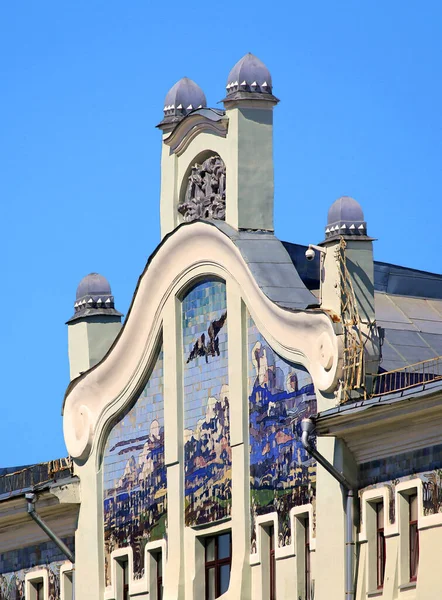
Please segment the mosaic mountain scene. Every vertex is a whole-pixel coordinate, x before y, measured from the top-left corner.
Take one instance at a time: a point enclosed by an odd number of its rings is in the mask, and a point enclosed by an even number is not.
[[[134,559],[134,577],[138,579],[144,576],[144,549],[147,542],[161,539],[166,536],[167,492],[166,470],[164,456],[164,407],[163,384],[163,356],[161,351],[147,384],[133,407],[123,415],[110,432],[105,449],[103,463],[105,558],[106,568],[106,585],[110,584],[110,554],[114,549],[132,546]]]
[[[184,370],[184,419],[185,423],[184,440],[185,475],[185,522],[187,526],[202,524],[216,521],[230,515],[231,505],[231,453],[230,442],[227,335],[227,313],[225,283],[210,280],[201,282],[191,289],[183,299],[182,308]]]
[[[255,529],[254,525],[256,516],[277,511],[279,524],[278,541],[279,547],[291,543],[289,512],[291,508],[314,501],[316,476],[315,464],[303,448],[301,441],[301,419],[316,413],[316,401],[312,380],[308,372],[300,366],[285,360],[273,351],[259,332],[250,316],[248,322],[249,426],[251,503],[252,519],[252,552],[256,551]]]

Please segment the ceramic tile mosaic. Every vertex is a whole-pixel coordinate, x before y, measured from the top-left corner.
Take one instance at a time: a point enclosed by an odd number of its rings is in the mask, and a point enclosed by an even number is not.
[[[52,541],[40,543],[40,544],[2,553],[0,553],[0,600],[23,600],[25,597],[25,575],[33,570],[48,569],[49,591],[49,597],[53,600],[59,600],[60,596],[60,583],[59,574],[61,565],[67,561],[66,557]],[[74,537],[70,536],[62,539],[73,552],[74,549]]]
[[[442,444],[441,444],[375,460],[359,465],[359,475],[360,497],[365,490],[384,486],[388,487],[390,495],[390,509],[389,514],[391,523],[395,522],[395,512],[394,491],[396,484],[416,478],[422,479],[423,493],[423,504],[424,516],[442,512]]]
[[[199,283],[188,292],[182,302],[183,351],[184,367],[184,400],[185,504],[185,522],[187,526],[217,521],[229,515],[231,508],[231,456],[229,422],[228,358],[227,341],[227,313],[225,284],[217,281],[204,281]]]
[[[167,493],[166,470],[164,456],[164,406],[163,383],[163,355],[162,350],[158,356],[155,366],[143,391],[133,406],[123,414],[110,432],[105,448],[103,462],[104,512],[104,524],[106,584],[110,583],[109,573],[110,569],[109,557],[111,552],[118,548],[131,546],[134,554],[134,577],[138,579],[144,576],[144,548],[147,542],[160,539],[166,535]]]
[[[273,351],[258,330],[249,314],[248,316],[248,363],[249,401],[249,427],[252,530],[252,552],[256,552],[255,516],[277,511],[279,519],[278,546],[282,546],[291,543],[291,534],[289,520],[289,512],[292,507],[314,502],[316,478],[316,468],[315,463],[302,447],[300,423],[302,419],[316,413],[316,401],[312,380],[308,372],[301,366],[286,361]]]

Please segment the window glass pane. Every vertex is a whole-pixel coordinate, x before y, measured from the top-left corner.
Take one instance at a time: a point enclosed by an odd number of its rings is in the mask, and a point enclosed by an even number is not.
[[[409,531],[410,538],[410,578],[413,579],[417,578],[419,557],[419,542],[417,524],[410,525],[410,533]]]
[[[226,533],[219,536],[218,537],[218,559],[228,558],[230,555],[230,543],[231,535],[230,533]]]
[[[206,538],[205,544],[206,546],[206,561],[210,561],[215,560],[215,539],[214,537],[213,537]]]
[[[206,600],[215,600],[216,597],[215,592],[215,568],[208,569],[206,583],[207,587],[206,592]]]
[[[230,565],[222,565],[220,568],[220,595],[224,593],[228,590],[230,578]]]

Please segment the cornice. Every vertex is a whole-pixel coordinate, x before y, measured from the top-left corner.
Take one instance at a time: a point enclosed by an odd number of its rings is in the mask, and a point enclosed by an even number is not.
[[[80,462],[88,459],[98,429],[102,429],[113,415],[124,408],[138,393],[153,362],[162,332],[162,313],[168,298],[178,294],[195,280],[204,276],[213,275],[238,285],[243,299],[260,330],[274,350],[287,359],[302,365],[309,371],[317,390],[326,394],[334,390],[342,369],[342,337],[336,334],[330,317],[322,310],[288,310],[272,302],[261,289],[241,251],[227,234],[211,224],[195,221],[190,225],[180,227],[159,246],[139,280],[130,310],[124,326],[110,350],[100,363],[70,384],[65,399],[63,426],[66,444],[70,455]]]
[[[440,443],[440,433],[442,426],[442,408],[441,399],[442,391],[438,389],[429,389],[426,396],[422,396],[422,391],[414,396],[408,389],[408,396],[391,401],[380,402],[362,410],[349,410],[329,416],[320,416],[317,422],[317,433],[322,436],[331,436],[343,439],[353,454],[357,462],[361,463],[404,452],[416,450]]]

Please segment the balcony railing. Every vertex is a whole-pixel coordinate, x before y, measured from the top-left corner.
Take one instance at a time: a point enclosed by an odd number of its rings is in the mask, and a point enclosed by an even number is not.
[[[435,381],[442,380],[442,356],[419,362],[396,370],[380,373],[374,378],[374,382],[372,396],[380,396],[408,389],[417,385]]]

